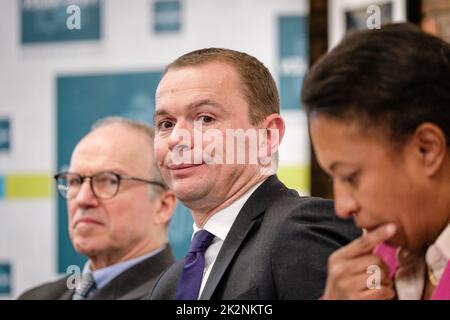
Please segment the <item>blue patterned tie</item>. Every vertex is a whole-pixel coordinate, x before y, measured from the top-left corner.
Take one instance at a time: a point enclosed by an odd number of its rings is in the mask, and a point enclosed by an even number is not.
[[[201,230],[196,232],[193,239],[186,257],[182,273],[176,289],[176,300],[197,300],[201,285],[205,263],[204,253],[211,243],[215,236],[207,231],[205,230]]]
[[[92,291],[96,289],[96,285],[95,280],[92,273],[90,272],[89,272],[82,275],[81,282],[77,287],[72,298],[72,300],[83,300],[87,299],[89,295]]]

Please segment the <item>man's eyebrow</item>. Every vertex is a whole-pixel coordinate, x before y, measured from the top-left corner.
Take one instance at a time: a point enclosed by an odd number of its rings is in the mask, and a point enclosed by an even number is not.
[[[164,116],[169,115],[169,113],[163,109],[158,109],[160,110],[156,110],[154,114],[154,119],[158,116]]]
[[[192,103],[187,106],[187,109],[188,111],[192,111],[192,109],[195,109],[202,106],[207,105],[211,106],[219,110],[220,111],[227,112],[224,106],[216,102],[209,99],[206,99],[198,101]]]
[[[211,106],[223,112],[228,113],[224,106],[218,103],[208,99],[204,99],[204,100],[197,101],[192,103],[188,105],[186,109],[190,112],[192,110],[205,105]],[[154,119],[159,116],[167,116],[170,114],[164,109],[160,109],[155,111],[154,115]]]

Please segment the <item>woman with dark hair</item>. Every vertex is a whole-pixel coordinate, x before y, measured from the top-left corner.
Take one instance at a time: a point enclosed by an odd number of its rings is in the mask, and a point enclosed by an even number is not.
[[[307,74],[302,91],[302,101],[307,110],[312,141],[320,166],[333,177],[336,214],[342,218],[353,218],[358,226],[366,230],[363,236],[337,251],[329,258],[327,283],[323,299],[450,299],[450,45],[440,39],[424,33],[411,24],[393,24],[384,26],[379,30],[364,30],[351,33],[335,48],[316,63]]]

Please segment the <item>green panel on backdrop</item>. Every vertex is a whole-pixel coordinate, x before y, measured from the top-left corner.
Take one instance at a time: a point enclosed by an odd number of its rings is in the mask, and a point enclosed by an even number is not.
[[[25,174],[8,174],[5,179],[5,196],[8,200],[15,199],[28,199],[33,198],[37,199],[42,198],[49,198],[52,192],[51,188],[52,178],[49,174],[29,173]]]
[[[54,0],[50,1],[46,0],[31,1],[23,0],[20,2],[21,24],[21,38],[22,44],[31,44],[67,41],[94,40],[99,40],[101,36],[101,1],[97,0]],[[73,11],[72,6],[76,6],[79,11],[80,24],[78,29],[69,29],[67,25],[67,21],[72,21]]]
[[[11,294],[12,290],[12,268],[10,263],[8,262],[1,262],[0,260],[0,296],[4,295],[7,296]]]
[[[10,132],[11,132],[10,124],[10,120],[8,119],[0,118],[0,154],[5,153],[10,151],[11,143],[11,136]]]
[[[68,167],[72,150],[80,139],[89,131],[91,126],[96,120],[108,116],[121,116],[153,124],[154,102],[154,94],[162,72],[138,72],[136,73],[97,75],[61,76],[57,78],[57,158],[58,170],[64,170]],[[58,197],[58,272],[64,273],[69,265],[82,265],[87,258],[75,253],[68,235],[67,220],[67,208],[64,200]],[[184,206],[179,205],[170,225],[169,234],[169,239],[177,259],[184,256],[188,248],[192,231],[192,218]]]
[[[279,41],[278,45],[279,65],[279,84],[281,107],[283,109],[300,109],[300,92],[304,75],[308,65],[308,41],[307,16],[280,16],[278,19],[278,31]]]
[[[180,0],[164,0],[162,1],[158,0],[153,3],[153,29],[155,33],[179,32],[181,29],[181,24],[182,6]]]

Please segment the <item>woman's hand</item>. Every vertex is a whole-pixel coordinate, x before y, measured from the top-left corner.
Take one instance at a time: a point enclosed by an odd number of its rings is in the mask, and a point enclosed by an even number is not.
[[[395,225],[391,224],[383,225],[372,231],[363,235],[346,246],[338,250],[331,255],[328,261],[328,276],[324,295],[322,299],[391,299],[395,297],[394,282],[390,279],[388,267],[381,258],[373,254],[373,251],[376,246],[392,237],[396,231]],[[373,275],[368,271],[370,266],[375,266],[374,268],[379,274]],[[375,275],[375,286],[369,279],[373,279]]]

